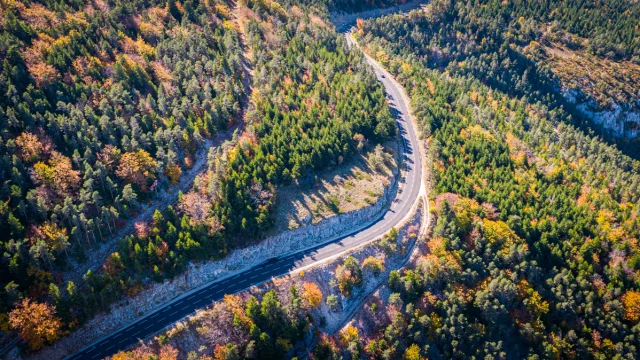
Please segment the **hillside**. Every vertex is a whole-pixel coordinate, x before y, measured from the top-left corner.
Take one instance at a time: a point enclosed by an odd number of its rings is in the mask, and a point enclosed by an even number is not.
[[[639,155],[637,138],[640,121],[640,95],[638,91],[638,68],[640,60],[637,31],[639,6],[630,6],[627,1],[603,1],[608,5],[596,6],[587,2],[530,2],[524,1],[504,2],[479,0],[464,2],[438,1],[426,17],[417,13],[408,17],[387,17],[378,21],[378,25],[367,33],[378,38],[378,43],[383,46],[388,42],[395,42],[393,53],[404,56],[411,54],[430,60],[426,65],[431,68],[445,69],[453,73],[473,76],[488,85],[518,97],[526,96],[530,103],[543,102],[552,109],[561,108],[570,115],[562,120],[579,126],[585,131],[595,131],[636,159]]]
[[[360,281],[364,270],[356,260],[345,261],[332,277],[314,280],[321,291],[308,284],[286,280],[220,303],[130,353],[118,354],[123,357],[170,351],[185,357],[183,350],[200,347],[202,353],[226,358],[239,357],[293,357],[308,349],[308,356],[319,359],[384,358],[400,359],[451,358],[636,358],[638,346],[640,252],[638,246],[640,163],[599,137],[584,133],[581,123],[575,121],[544,66],[527,68],[534,60],[520,58],[503,44],[503,52],[493,53],[489,38],[476,44],[477,37],[459,28],[477,23],[455,23],[457,41],[442,36],[449,27],[446,2],[434,2],[423,11],[358,23],[359,40],[367,52],[389,69],[406,88],[429,148],[433,191],[431,197],[436,220],[418,262],[388,276],[387,286],[370,296],[350,323],[337,334],[323,334],[322,318],[318,318],[309,299],[321,298],[329,307],[336,305],[332,292],[365,288]],[[623,59],[605,59],[584,49],[576,57],[600,64],[602,72],[589,71],[589,76],[606,77],[615,73],[602,64],[635,66]],[[267,309],[287,320],[283,326],[267,315]],[[276,335],[282,340],[269,348],[262,340]],[[225,332],[210,332],[214,324],[225,324]],[[616,74],[624,86],[633,82],[632,78]]]
[[[442,57],[424,53],[428,43],[434,44],[439,35],[420,37],[415,29],[404,37],[393,38],[410,24],[432,28],[441,33],[447,22],[442,2],[434,2],[425,10],[408,15],[408,19],[394,18],[365,22],[359,29],[368,51],[393,70],[409,90],[417,117],[428,135],[433,165],[434,202],[437,219],[423,256],[416,266],[389,277],[389,294],[372,297],[341,336],[356,334],[335,348],[328,342],[321,351],[339,354],[364,352],[369,357],[423,356],[427,358],[475,357],[480,358],[633,358],[637,356],[638,307],[640,258],[638,245],[638,163],[596,137],[591,137],[563,121],[568,115],[537,91],[533,81],[519,83],[515,90],[507,85],[508,78],[483,67],[487,55],[471,56],[442,70]],[[517,63],[499,69],[516,72]],[[472,49],[473,36],[464,49]],[[540,95],[536,104],[529,99]]]
[[[0,130],[2,134],[0,177],[2,181],[0,222],[4,230],[0,236],[3,258],[0,264],[2,292],[0,308],[5,315],[21,301],[46,299],[57,306],[63,319],[62,329],[73,328],[101,305],[97,303],[80,304],[73,282],[62,282],[61,272],[93,258],[94,250],[114,236],[144,209],[149,201],[161,198],[172,184],[184,186],[180,176],[195,164],[203,163],[212,138],[241,120],[240,100],[244,96],[241,51],[237,31],[228,25],[222,7],[207,5],[181,7],[174,2],[130,2],[48,3],[3,1],[0,28],[3,40],[0,49],[3,70],[0,76],[0,91],[5,94],[0,101]],[[68,296],[75,305],[59,306]]]
[[[640,6],[637,0],[556,1],[434,0],[423,6],[403,0],[92,0],[88,1],[0,0],[0,311],[0,355],[24,359],[54,359],[95,350],[118,359],[158,358],[165,359],[309,358],[316,359],[571,358],[636,359],[640,348],[640,61]],[[343,34],[349,19],[364,13],[347,36]],[[366,209],[368,216],[339,217]],[[133,346],[144,329],[145,344]]]
[[[24,330],[31,324],[20,314],[42,308],[50,333],[20,333],[29,350],[36,350],[79,328],[83,323],[121,298],[136,295],[151,282],[171,279],[184,272],[192,261],[211,261],[225,257],[232,249],[257,243],[272,226],[278,185],[313,183],[314,176],[394,137],[395,131],[381,88],[353,54],[346,54],[323,20],[307,23],[300,9],[287,14],[277,2],[170,1],[102,1],[69,4],[5,1],[2,8],[0,59],[4,62],[0,85],[7,95],[0,104],[2,139],[2,201],[0,242],[4,260],[0,264],[2,330]],[[244,129],[232,136],[226,129]]]

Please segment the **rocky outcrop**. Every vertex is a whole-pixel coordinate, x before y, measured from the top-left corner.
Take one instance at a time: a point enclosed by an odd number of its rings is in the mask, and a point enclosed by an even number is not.
[[[575,89],[571,89],[562,92],[564,96],[570,103],[575,104],[577,109],[595,124],[614,137],[632,140],[640,137],[640,101],[635,107],[631,104],[620,104],[613,102],[609,106],[605,107],[600,106],[596,101],[585,96],[580,90]]]
[[[307,225],[293,230],[289,230],[275,236],[266,239],[258,245],[234,251],[227,258],[222,261],[228,263],[224,266],[228,269],[242,268],[247,265],[273,257],[293,252],[297,252],[308,247],[319,245],[346,234],[364,228],[384,214],[389,204],[395,197],[397,186],[397,175],[393,176],[389,186],[381,189],[382,194],[374,204],[358,210],[334,216],[317,224]],[[394,169],[394,175],[398,172]]]

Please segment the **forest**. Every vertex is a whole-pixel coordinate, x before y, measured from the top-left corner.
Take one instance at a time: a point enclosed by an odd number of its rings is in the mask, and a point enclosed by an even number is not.
[[[29,350],[35,350],[76,329],[95,314],[126,296],[135,296],[151,281],[170,279],[184,271],[190,261],[208,261],[222,258],[235,247],[254,244],[271,225],[278,185],[295,182],[301,186],[313,185],[314,174],[339,164],[359,150],[359,143],[377,144],[393,137],[396,130],[379,85],[358,54],[346,52],[345,45],[325,23],[308,23],[308,15],[300,10],[290,14],[276,2],[251,0],[237,4],[241,15],[234,15],[230,1],[109,1],[57,3],[4,0],[0,28],[2,32],[0,90],[8,95],[0,102],[2,206],[0,244],[0,324],[3,331],[17,330]],[[208,153],[209,165],[188,190],[181,193],[176,204],[155,210],[151,221],[136,221],[136,217],[152,199],[162,198],[166,190],[179,183],[182,174]],[[134,232],[117,240],[117,247],[98,269],[88,271],[79,283],[66,279],[64,273],[87,261],[125,225],[135,221]],[[214,139],[241,125],[245,128],[220,147],[212,146]],[[246,79],[245,62],[250,62],[252,79]],[[40,320],[26,316],[31,312],[41,312]],[[253,94],[247,92],[243,82],[252,84]]]
[[[151,345],[142,344],[129,351],[121,351],[110,358],[114,360],[145,359],[158,357],[169,360],[184,358],[191,360],[234,359],[279,359],[288,358],[295,344],[308,338],[313,325],[310,321],[310,312],[320,304],[323,294],[315,283],[307,282],[299,286],[293,285],[280,291],[269,290],[260,297],[253,296],[227,295],[219,302],[182,326],[177,327],[158,337],[159,343]],[[199,350],[186,351],[171,341],[190,329],[195,328],[201,338],[207,340],[207,345],[202,344]],[[225,337],[225,342],[208,348],[209,341]]]
[[[55,1],[0,0],[0,228],[0,329],[3,339],[17,334],[25,354],[50,345],[114,303],[140,293],[149,283],[174,279],[193,263],[219,260],[235,249],[259,242],[272,225],[279,185],[313,186],[317,174],[345,162],[363,148],[391,140],[397,133],[383,90],[358,51],[351,51],[326,18],[330,11],[356,11],[396,5],[405,1],[301,0],[134,0]],[[391,295],[383,302],[362,308],[373,327],[349,326],[334,337],[321,332],[322,321],[309,315],[323,301],[331,307],[336,298],[325,297],[314,282],[271,291],[258,297],[231,295],[211,309],[224,322],[201,324],[209,329],[225,325],[243,343],[219,343],[210,353],[215,359],[290,358],[292,348],[311,339],[316,346],[307,350],[313,359],[532,358],[637,358],[640,332],[640,167],[637,143],[617,141],[596,130],[556,91],[559,82],[551,70],[536,63],[536,44],[556,43],[614,62],[640,63],[639,8],[627,0],[557,1],[434,0],[426,10],[357,23],[357,41],[401,82],[411,97],[413,110],[428,148],[435,223],[427,241],[427,249],[415,266],[390,274],[387,287]],[[375,259],[361,263],[350,257],[337,267],[334,282],[346,297],[362,285],[363,271],[381,271]],[[170,204],[157,208],[148,221],[137,221],[138,215],[181,183],[185,173],[204,161],[206,169]],[[157,354],[142,347],[114,358],[177,358],[177,350],[164,345]],[[74,283],[66,275],[91,260],[101,264]],[[117,244],[105,259],[94,256],[103,246]],[[129,224],[134,224],[132,234],[115,236]]]
[[[198,150],[220,131],[239,121],[241,99],[243,92],[238,33],[220,20],[211,22],[211,4],[186,3],[180,8],[175,2],[123,1],[95,2],[22,2],[2,1],[0,56],[3,65],[0,77],[0,93],[5,94],[0,101],[1,160],[0,171],[1,224],[0,303],[2,329],[26,327],[19,319],[6,316],[16,306],[28,312],[36,307],[57,305],[63,324],[46,339],[51,341],[68,329],[76,326],[90,310],[99,308],[98,304],[85,307],[77,298],[80,294],[73,282],[63,283],[60,273],[92,257],[91,250],[106,241],[150,199],[161,195],[169,185],[179,182],[182,171],[192,166]],[[43,345],[37,341],[29,344],[33,349]],[[56,316],[51,308],[44,312]]]
[[[428,250],[413,267],[391,274],[387,285],[392,293],[383,305],[363,309],[373,327],[344,329],[352,334],[346,349],[333,339],[314,349],[321,358],[601,358],[637,358],[639,345],[640,254],[638,246],[640,164],[596,136],[586,134],[563,119],[568,116],[562,107],[540,100],[533,103],[527,85],[510,91],[499,83],[492,83],[472,66],[470,73],[449,65],[444,72],[435,56],[423,56],[430,44],[437,43],[445,30],[419,35],[398,18],[361,22],[360,37],[370,53],[388,66],[409,91],[415,115],[427,139],[432,167],[433,202],[437,219],[426,245]],[[427,12],[408,15],[415,22],[446,30],[448,1],[435,1]],[[408,34],[396,40],[387,31]]]
[[[221,359],[254,358],[261,331],[280,337],[266,357],[292,357],[291,349],[305,342],[304,335],[293,332],[286,335],[275,324],[292,324],[304,317],[305,334],[314,333],[314,347],[309,350],[309,358],[320,359],[562,358],[635,359],[638,355],[640,323],[640,253],[638,248],[640,203],[640,163],[593,133],[585,133],[569,107],[552,90],[550,75],[511,49],[498,30],[503,25],[474,17],[462,18],[464,6],[453,8],[448,1],[435,1],[427,11],[359,23],[358,38],[367,51],[392,72],[410,94],[414,113],[427,143],[432,179],[432,209],[436,219],[426,244],[426,251],[414,266],[390,274],[386,287],[391,294],[381,302],[369,301],[360,309],[360,320],[333,336],[314,330],[323,320],[309,317],[310,304],[301,299],[303,311],[287,311],[300,295],[300,289],[277,288],[278,300],[288,317],[270,324],[254,322],[260,330],[242,324],[244,315],[257,314],[256,304],[274,299],[273,289],[260,300],[245,296],[212,307],[219,324],[242,340],[216,344],[212,357]],[[341,292],[349,293],[361,284],[364,265],[349,258],[335,270],[335,281]],[[141,347],[130,353],[120,353],[121,358],[158,354],[158,349]],[[169,345],[161,345],[160,351],[180,353]],[[324,300],[330,306],[336,301],[329,295]]]
[[[590,7],[580,2],[512,2],[507,7],[496,1],[471,1],[465,2],[439,1],[429,6],[429,13],[414,12],[406,16],[391,16],[360,24],[360,32],[367,40],[386,49],[388,55],[418,56],[427,67],[479,79],[487,85],[533,104],[540,102],[556,113],[561,122],[578,126],[586,133],[595,132],[635,159],[640,156],[637,142],[611,138],[607,131],[595,125],[558,91],[563,85],[553,69],[544,65],[545,48],[557,45],[569,49],[588,52],[611,63],[617,69],[603,75],[606,81],[598,84],[586,84],[580,89],[595,96],[605,107],[615,100],[634,109],[640,104],[640,95],[634,87],[616,84],[619,78],[629,77],[624,62],[629,59],[631,64],[640,64],[638,37],[630,35],[627,42],[624,34],[635,34],[639,17],[626,15],[640,9],[629,5],[627,11],[620,10],[625,1],[607,1],[603,11],[587,11]],[[574,16],[569,19],[548,18],[539,14],[584,14],[586,11],[589,15]],[[572,82],[584,81],[579,75],[574,75]],[[633,84],[636,79],[628,78],[624,80]],[[610,29],[614,19],[617,27]],[[595,26],[606,21],[607,26]],[[591,32],[579,31],[587,27]],[[617,37],[608,33],[615,32]]]
[[[467,2],[467,8],[478,8],[477,15],[485,19],[500,19],[506,23],[522,17],[544,23],[549,23],[567,32],[589,40],[587,49],[596,55],[619,59],[632,59],[636,62],[640,62],[640,40],[637,35],[638,27],[640,23],[640,8],[625,0],[571,1],[566,0],[556,1],[544,1],[534,2],[521,0],[511,1],[504,7],[502,2],[494,0],[479,0]]]

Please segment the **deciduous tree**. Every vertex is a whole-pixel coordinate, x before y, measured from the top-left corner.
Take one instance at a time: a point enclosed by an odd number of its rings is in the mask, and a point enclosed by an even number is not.
[[[144,150],[139,150],[134,152],[128,152],[122,155],[118,167],[116,171],[116,175],[128,182],[133,183],[139,186],[141,190],[146,191],[150,182],[156,177],[155,171],[156,165],[156,161],[151,157],[149,153]]]
[[[315,308],[319,306],[322,300],[323,296],[322,292],[316,283],[309,282],[305,282],[303,285],[303,291],[302,296],[306,303],[310,308]]]
[[[9,320],[12,327],[17,330],[21,338],[28,342],[30,350],[37,350],[43,347],[47,343],[52,343],[60,337],[62,324],[55,311],[55,307],[46,303],[42,303],[32,302],[29,298],[25,298],[9,315]]]
[[[625,312],[625,318],[630,321],[634,322],[638,322],[640,319],[640,292],[634,291],[627,291],[622,297],[622,301],[624,306]]]
[[[80,182],[80,171],[74,170],[72,166],[71,159],[55,151],[53,151],[47,165],[43,162],[39,162],[34,165],[33,172],[33,176],[34,180],[37,184],[41,184],[50,188],[56,196],[63,197],[72,197]]]

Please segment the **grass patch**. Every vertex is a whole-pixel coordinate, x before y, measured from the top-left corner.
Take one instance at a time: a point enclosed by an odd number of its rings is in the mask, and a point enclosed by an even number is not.
[[[327,197],[327,208],[336,214],[340,214],[340,203],[339,199],[336,194],[332,194],[328,196]]]

